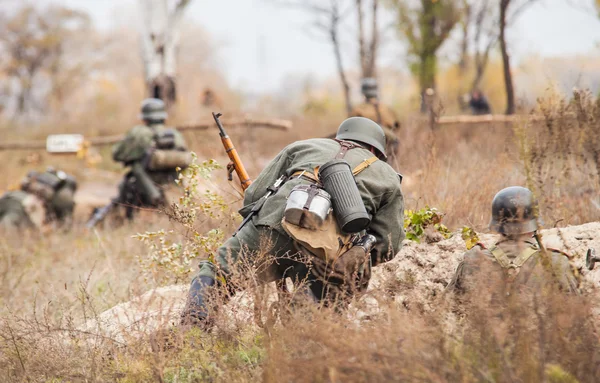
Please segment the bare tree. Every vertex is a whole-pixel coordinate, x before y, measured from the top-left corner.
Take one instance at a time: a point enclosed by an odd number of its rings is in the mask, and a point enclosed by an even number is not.
[[[510,115],[514,114],[516,110],[515,94],[510,61],[510,56],[508,52],[508,46],[506,38],[506,30],[507,26],[511,25],[524,10],[539,0],[500,0],[499,5],[499,37],[503,66],[504,80],[505,84],[506,98],[507,105],[505,114]]]
[[[42,9],[28,6],[21,9],[13,16],[0,23],[0,70],[5,73],[8,83],[4,87],[9,94],[14,98],[14,107],[15,115],[22,116],[43,111],[48,105],[49,96],[54,96],[60,102],[67,91],[66,86],[72,85],[73,81],[77,76],[76,72],[77,68],[69,67],[66,61],[75,62],[73,58],[65,59],[66,54],[74,36],[84,35],[88,32],[89,18],[83,13],[62,7],[53,7]],[[69,82],[58,76],[59,72],[70,73]]]
[[[379,41],[378,16],[379,0],[371,0],[371,35],[369,40],[368,38],[365,26],[365,17],[363,0],[355,0],[358,19],[358,32],[359,54],[359,58],[362,76],[363,78],[376,77],[376,73],[377,65],[376,65]]]
[[[495,8],[493,7],[492,0],[480,0],[474,1],[473,8],[473,38],[472,43],[474,50],[474,61],[475,75],[471,85],[471,92],[479,87],[489,60],[489,56],[492,49],[498,43],[498,30],[494,12]]]
[[[346,5],[344,0],[281,0],[274,3],[284,6],[295,8],[302,10],[311,14],[313,18],[311,25],[318,33],[327,36],[332,46],[336,64],[337,71],[344,94],[345,104],[347,113],[350,114],[352,110],[352,106],[350,94],[350,87],[344,66],[341,47],[340,28],[342,22],[352,8]]]
[[[169,108],[176,102],[176,94],[177,52],[179,41],[179,30],[184,10],[191,0],[140,0],[141,11],[143,18],[141,37],[142,54],[143,58],[147,91],[148,96],[162,99]]]

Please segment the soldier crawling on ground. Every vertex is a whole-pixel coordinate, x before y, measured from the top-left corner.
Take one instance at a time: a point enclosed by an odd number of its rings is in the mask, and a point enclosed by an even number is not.
[[[535,289],[550,285],[556,286],[562,291],[569,293],[578,293],[578,282],[567,256],[558,250],[540,248],[540,243],[536,243],[538,226],[537,205],[529,188],[515,187],[506,188],[497,193],[492,202],[492,218],[490,224],[491,229],[502,235],[502,239],[489,250],[480,243],[464,254],[464,259],[458,267],[448,289],[461,293],[477,290],[477,283],[484,279],[486,285],[499,289],[504,294],[524,286]]]
[[[6,192],[0,199],[0,227],[7,229],[31,229],[45,231],[55,228],[62,228],[67,229],[71,227],[74,208],[74,194],[77,188],[75,177],[49,167],[45,172],[30,171],[22,181],[19,190]]]
[[[165,122],[167,115],[164,102],[159,99],[150,98],[143,101],[141,107],[140,119],[144,121],[144,125],[137,125],[128,132],[124,139],[115,145],[113,149],[113,159],[130,168],[119,186],[119,194],[110,204],[103,208],[95,211],[87,226],[92,227],[106,216],[109,211],[116,205],[124,206],[126,211],[126,218],[132,220],[136,210],[140,208],[158,208],[165,205],[166,201],[163,186],[171,184],[178,178],[177,169],[185,169],[191,163],[191,155],[187,150],[185,141],[181,133],[174,128],[166,127]]]
[[[361,91],[366,100],[363,103],[357,106],[351,111],[350,116],[357,117],[363,117],[368,118],[376,122],[383,128],[386,138],[386,153],[389,162],[393,164],[397,154],[399,142],[397,134],[400,127],[400,123],[394,111],[385,104],[380,103],[379,98],[378,85],[376,79],[372,78],[364,78],[361,82]]]
[[[199,274],[192,281],[182,320],[182,324],[210,325],[211,311],[208,297],[225,286],[230,293],[243,288],[233,277],[237,268],[262,262],[260,256],[266,252],[271,256],[258,278],[263,283],[290,278],[296,283],[306,282],[305,295],[311,300],[321,302],[327,305],[339,303],[367,288],[371,267],[390,260],[399,252],[404,237],[403,224],[403,197],[400,177],[385,161],[385,136],[381,127],[373,121],[363,117],[354,117],[346,120],[340,125],[335,139],[312,139],[296,142],[286,147],[268,165],[246,191],[241,216],[256,214],[219,248],[215,261],[201,261]],[[243,278],[251,278],[245,273],[241,273]],[[333,200],[333,213],[329,208]]]

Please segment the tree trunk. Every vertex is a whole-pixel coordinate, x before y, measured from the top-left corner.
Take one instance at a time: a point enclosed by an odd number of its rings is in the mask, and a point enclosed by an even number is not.
[[[362,78],[376,78],[376,64],[378,44],[379,37],[378,34],[378,22],[377,17],[379,1],[377,0],[373,0],[372,5],[372,16],[371,23],[372,33],[370,41],[368,43],[367,40],[364,25],[363,0],[356,0],[356,4],[358,20],[358,34],[359,56]]]
[[[506,27],[506,20],[507,10],[510,4],[511,0],[500,0],[500,42],[503,65],[503,69],[507,104],[505,114],[510,115],[515,114],[515,101],[514,88],[510,64],[510,58],[508,53],[505,33]]]
[[[334,49],[334,53],[336,61],[337,70],[342,84],[344,95],[347,114],[349,116],[352,111],[352,107],[350,95],[350,89],[343,65],[341,51],[337,33],[337,31],[339,20],[339,15],[336,8],[332,11],[331,18],[332,18],[329,32],[332,43]]]
[[[427,101],[426,91],[430,88],[435,91],[436,85],[436,79],[435,79],[437,64],[437,57],[435,52],[429,52],[427,51],[422,54],[420,61],[419,79],[421,95],[421,113],[427,113],[431,107]]]
[[[169,109],[176,101],[177,92],[176,75],[176,56],[179,40],[179,26],[185,6],[189,3],[189,0],[179,0],[173,11],[169,11],[167,0],[140,0],[143,17],[143,23],[141,36],[142,54],[144,63],[145,77],[148,97],[159,98],[163,100]]]

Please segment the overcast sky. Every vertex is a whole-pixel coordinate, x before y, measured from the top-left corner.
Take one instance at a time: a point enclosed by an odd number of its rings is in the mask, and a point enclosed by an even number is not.
[[[191,0],[186,16],[202,25],[221,47],[219,56],[225,73],[232,86],[248,89],[254,87],[275,89],[284,76],[292,74],[314,73],[324,77],[333,74],[335,70],[331,47],[326,40],[309,36],[305,28],[310,17],[301,12],[284,9],[275,6],[268,0]],[[552,56],[586,54],[600,54],[600,21],[591,10],[592,0],[543,0],[540,4],[530,7],[519,19],[510,32],[511,52],[517,60],[525,55],[536,54],[543,56]],[[84,10],[91,15],[97,27],[108,29],[117,24],[136,23],[135,11],[139,0],[37,0],[36,3],[59,3]],[[404,63],[402,50],[399,44],[387,44],[382,62],[401,67]],[[22,0],[7,0],[13,4],[19,4]]]

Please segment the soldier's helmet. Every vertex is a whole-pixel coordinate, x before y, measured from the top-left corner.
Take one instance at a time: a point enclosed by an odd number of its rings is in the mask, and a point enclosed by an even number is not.
[[[531,191],[525,187],[513,186],[501,190],[495,196],[492,202],[492,218],[489,225],[490,229],[502,234],[511,235],[523,234],[533,232],[538,229],[538,211],[537,204]]]
[[[363,78],[361,81],[361,91],[363,95],[367,98],[377,98],[378,96],[378,86],[377,82],[375,78],[369,78]]]
[[[162,100],[155,98],[149,98],[142,101],[141,108],[140,119],[145,121],[154,122],[161,122],[167,119],[167,114],[165,104]]]
[[[338,129],[336,136],[336,139],[343,140],[348,140],[369,145],[376,149],[378,157],[384,160],[388,158],[385,154],[386,140],[383,129],[376,123],[368,118],[360,117],[351,117],[342,122]]]

